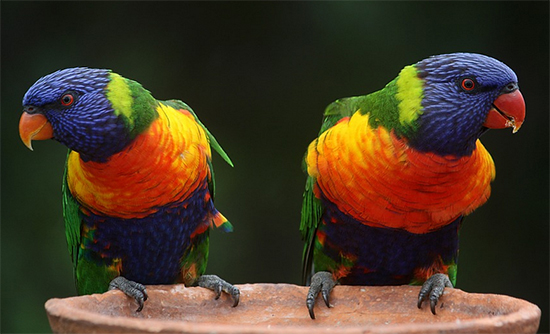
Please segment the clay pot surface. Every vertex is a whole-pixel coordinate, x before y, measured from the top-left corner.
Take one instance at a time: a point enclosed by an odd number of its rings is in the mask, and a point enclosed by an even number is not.
[[[320,296],[315,307],[316,320],[310,319],[305,303],[307,287],[288,284],[243,284],[238,286],[241,292],[240,301],[238,307],[231,307],[233,301],[225,294],[218,300],[214,300],[214,292],[202,288],[179,285],[147,286],[149,297],[141,313],[136,313],[137,303],[119,291],[111,291],[101,294],[48,300],[45,305],[52,330],[57,333],[263,333],[478,333],[537,333],[541,312],[537,306],[521,299],[501,295],[467,293],[458,289],[447,289],[436,308],[437,314],[433,316],[426,301],[420,310],[416,306],[419,287],[407,286],[364,287],[360,286],[336,286],[331,295],[332,308],[327,308]]]

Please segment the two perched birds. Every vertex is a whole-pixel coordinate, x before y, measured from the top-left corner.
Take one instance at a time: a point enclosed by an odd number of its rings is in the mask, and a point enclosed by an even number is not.
[[[520,128],[525,118],[525,106],[514,72],[503,63],[482,54],[456,53],[430,57],[402,69],[398,76],[379,91],[366,95],[337,100],[327,107],[319,135],[308,147],[303,165],[307,175],[300,228],[305,244],[303,256],[303,279],[310,287],[305,301],[311,317],[315,319],[314,304],[319,293],[328,307],[331,289],[337,284],[370,285],[422,284],[417,303],[418,307],[428,299],[432,313],[445,288],[455,285],[458,259],[458,235],[463,218],[485,202],[490,194],[490,183],[495,177],[494,162],[478,138],[488,129]],[[239,303],[239,289],[217,276],[204,274],[208,257],[209,229],[217,227],[230,232],[233,227],[214,205],[214,177],[211,160],[211,147],[231,166],[231,160],[189,106],[178,100],[158,101],[138,83],[104,69],[71,68],[55,72],[40,79],[28,90],[23,99],[24,110],[19,127],[21,138],[30,149],[32,140],[55,139],[69,148],[63,184],[63,209],[68,247],[72,260],[79,294],[101,293],[109,289],[119,289],[137,301],[141,310],[148,295],[144,285],[182,283],[204,287],[215,291],[218,298],[223,291],[232,297],[234,307]]]

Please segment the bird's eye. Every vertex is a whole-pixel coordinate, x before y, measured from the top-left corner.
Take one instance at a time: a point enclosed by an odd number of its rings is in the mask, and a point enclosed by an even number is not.
[[[475,89],[476,88],[476,84],[474,80],[470,78],[463,78],[459,86],[465,91],[469,92]]]
[[[60,101],[63,106],[69,106],[73,104],[75,100],[75,98],[73,94],[71,93],[66,93],[61,97]]]

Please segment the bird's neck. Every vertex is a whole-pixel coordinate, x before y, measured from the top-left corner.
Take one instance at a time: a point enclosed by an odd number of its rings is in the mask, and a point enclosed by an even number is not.
[[[370,114],[369,125],[373,128],[380,126],[393,131],[397,136],[401,137],[408,138],[414,135],[418,129],[418,119],[423,111],[422,103],[423,93],[423,80],[418,77],[417,71],[414,66],[406,66],[395,79],[388,83],[383,89],[360,98],[361,112]]]

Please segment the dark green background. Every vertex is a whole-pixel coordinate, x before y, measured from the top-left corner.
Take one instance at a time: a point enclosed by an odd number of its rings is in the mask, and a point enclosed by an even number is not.
[[[44,306],[46,299],[75,295],[70,260],[66,250],[61,211],[61,181],[66,149],[54,141],[34,142],[35,153],[26,149],[19,139],[17,129],[23,94],[38,78],[56,70],[76,66],[107,68],[140,82],[159,99],[179,98],[190,104],[233,159],[236,168],[229,168],[217,155],[214,159],[218,183],[217,206],[234,224],[234,234],[213,233],[208,273],[216,273],[233,283],[286,282],[299,284],[302,246],[298,230],[302,193],[305,177],[300,168],[303,153],[319,129],[323,107],[337,98],[371,92],[383,87],[404,66],[434,54],[462,51],[484,53],[505,62],[517,73],[527,107],[527,119],[521,131],[513,136],[510,130],[490,131],[482,139],[498,166],[491,199],[467,219],[462,230],[458,280],[458,288],[471,292],[505,294],[535,302],[543,311],[541,332],[548,331],[549,261],[549,170],[548,166],[549,2],[210,2],[1,2],[2,103],[2,195],[1,267],[2,332],[49,332]]]

